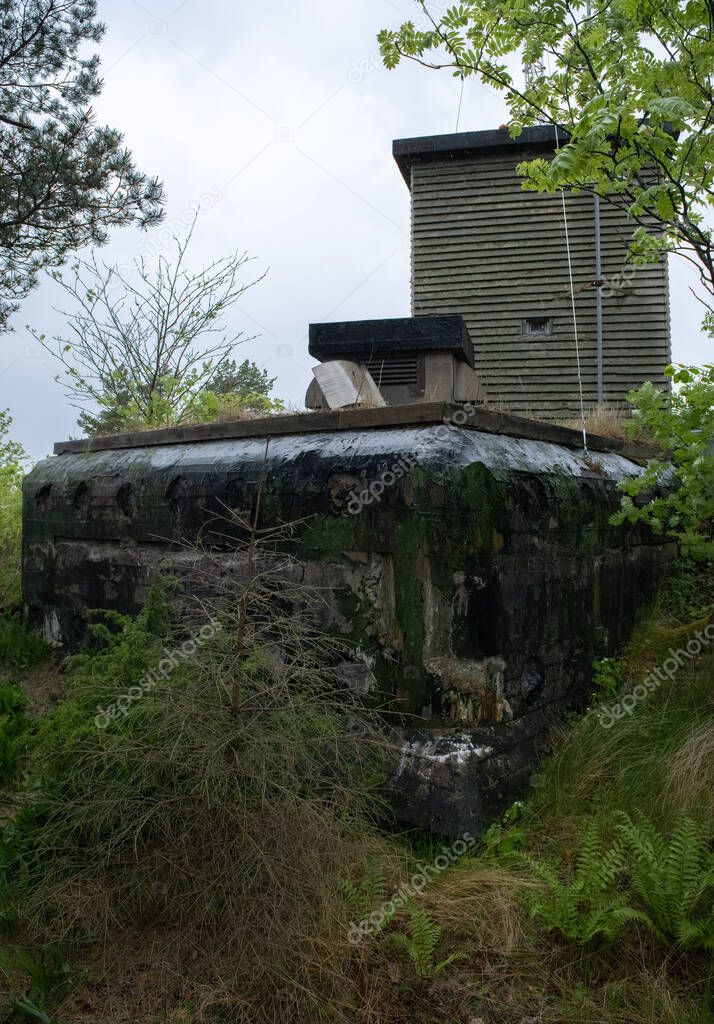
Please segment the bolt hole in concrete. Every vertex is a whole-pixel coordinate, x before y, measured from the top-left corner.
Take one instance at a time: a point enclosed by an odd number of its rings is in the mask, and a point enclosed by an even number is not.
[[[116,496],[116,501],[119,508],[124,515],[128,518],[132,518],[136,511],[136,503],[133,491],[132,485],[128,483],[124,483],[119,489]]]
[[[87,514],[89,503],[89,489],[87,484],[83,481],[78,486],[75,491],[74,498],[74,504],[76,509],[80,514],[85,515]]]
[[[174,515],[179,515],[185,507],[188,496],[188,485],[186,480],[181,475],[172,480],[165,492],[165,498],[170,511]]]
[[[48,510],[51,498],[52,486],[50,483],[40,488],[35,497],[36,506],[39,511],[44,512]]]

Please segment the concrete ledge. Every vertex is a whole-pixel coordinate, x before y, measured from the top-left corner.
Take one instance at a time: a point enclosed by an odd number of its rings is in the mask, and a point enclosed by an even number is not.
[[[218,440],[318,433],[344,430],[388,428],[445,423],[461,428],[514,437],[548,442],[582,450],[582,436],[580,432],[553,424],[480,408],[468,413],[459,405],[444,403],[422,403],[375,409],[354,409],[278,415],[256,419],[210,423],[59,442],[54,445],[54,454],[58,455],[203,442]],[[641,465],[660,453],[656,449],[613,438],[587,434],[589,451],[619,454]]]

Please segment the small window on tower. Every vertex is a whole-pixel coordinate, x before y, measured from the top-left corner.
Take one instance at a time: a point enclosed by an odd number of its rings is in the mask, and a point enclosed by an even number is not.
[[[540,337],[552,335],[552,319],[543,317],[526,318],[523,322],[522,332],[525,336]]]

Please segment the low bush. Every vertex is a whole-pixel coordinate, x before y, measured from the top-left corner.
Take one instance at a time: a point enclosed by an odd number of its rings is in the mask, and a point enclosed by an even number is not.
[[[33,944],[61,943],[69,961],[93,946],[131,941],[131,936],[159,929],[189,963],[201,947],[200,970],[209,972],[222,1009],[231,1021],[314,1020],[320,1006],[338,1004],[349,997],[349,911],[339,882],[380,843],[370,823],[371,795],[380,760],[367,712],[341,690],[329,667],[336,646],[294,615],[285,591],[268,601],[264,589],[273,569],[266,565],[228,601],[204,610],[201,630],[186,621],[171,626],[167,591],[159,585],[136,620],[110,614],[93,628],[95,649],[68,660],[72,696],[37,724],[24,764],[26,785],[15,793],[20,807],[5,830],[4,913]]]
[[[26,714],[27,708],[27,700],[21,689],[16,685],[8,683],[0,683],[0,782],[5,781],[13,772],[25,749],[27,742],[28,719]]]
[[[0,667],[14,671],[24,671],[40,664],[49,657],[50,649],[46,642],[38,635],[25,629],[22,623],[19,613],[0,613]]]
[[[627,429],[635,439],[643,434],[653,439],[667,454],[649,461],[644,474],[621,483],[623,494],[621,510],[612,518],[615,524],[644,522],[656,531],[677,541],[686,555],[699,560],[711,561],[714,554],[714,364],[701,367],[678,365],[665,369],[674,386],[671,395],[664,397],[659,389],[649,381],[627,396],[634,412]]]

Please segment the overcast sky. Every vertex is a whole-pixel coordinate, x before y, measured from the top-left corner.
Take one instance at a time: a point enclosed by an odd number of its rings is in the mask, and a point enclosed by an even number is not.
[[[126,228],[115,231],[101,258],[125,264],[136,253],[170,252],[169,235],[184,232],[195,204],[203,206],[188,262],[195,267],[239,248],[255,258],[247,279],[268,270],[266,279],[247,292],[231,315],[230,329],[260,336],[237,350],[277,376],[276,394],[301,407],[313,362],[307,354],[307,326],[314,321],[409,315],[409,194],[390,153],[393,138],[455,131],[460,84],[446,72],[431,72],[409,65],[388,73],[380,65],[375,37],[380,28],[399,24],[419,11],[412,0],[282,0],[264,4],[210,0],[100,0],[100,15],[109,27],[101,48],[105,86],[96,106],[99,119],[122,131],[140,169],[163,180],[167,193],[166,224],[148,233]],[[15,333],[0,339],[0,407],[10,407],[17,435],[34,459],[49,453],[53,441],[78,433],[75,414],[54,377],[57,371],[23,328],[28,323],[48,336],[62,330],[62,319],[52,308],[64,300],[51,280],[34,292],[14,321]],[[694,278],[678,260],[672,270],[673,348],[676,361],[710,361],[711,345],[700,334],[701,308],[688,292]],[[496,128],[506,117],[500,98],[474,82],[465,83],[460,130]]]

